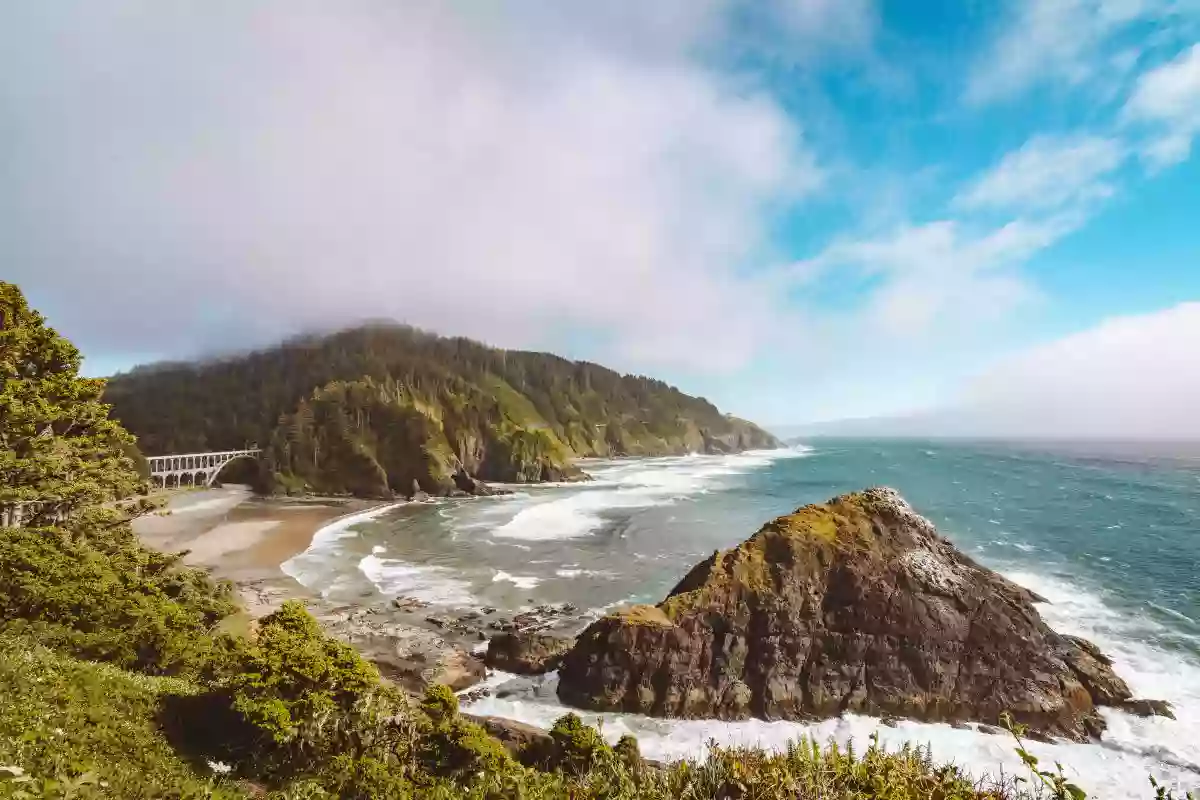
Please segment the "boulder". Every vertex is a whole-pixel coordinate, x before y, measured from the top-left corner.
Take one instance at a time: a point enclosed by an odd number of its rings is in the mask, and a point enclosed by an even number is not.
[[[564,656],[571,648],[574,642],[569,638],[531,631],[500,633],[489,640],[485,661],[488,666],[508,672],[528,675],[541,674],[556,669]]]
[[[544,461],[541,466],[540,481],[545,482],[584,482],[592,480],[591,476],[578,467],[570,463],[556,464],[550,461]]]
[[[1159,716],[1176,719],[1172,707],[1167,701],[1140,699],[1130,699],[1120,704],[1120,708],[1127,713],[1140,717]]]
[[[477,684],[487,676],[483,662],[439,633],[375,612],[371,609],[349,608],[323,611],[316,616],[328,634],[354,647],[378,668],[382,676],[417,695],[430,685],[445,684],[457,691]]]
[[[469,495],[475,495],[486,494],[486,485],[472,477],[465,469],[459,468],[453,475],[453,480],[457,489]]]
[[[664,717],[814,719],[848,712],[931,721],[996,723],[1005,711],[1036,734],[1082,740],[1098,736],[1105,726],[1097,706],[1120,706],[1131,699],[1130,691],[1094,645],[1050,630],[1033,605],[1039,598],[960,553],[891,489],[873,489],[805,507],[772,521],[739,546],[697,564],[661,604],[616,612],[589,625],[560,665],[559,698],[584,709],[634,712]]]
[[[429,494],[422,489],[418,480],[414,477],[409,497],[412,502],[424,502],[429,500],[430,498]]]
[[[447,494],[452,497],[473,496],[494,496],[511,494],[512,490],[493,487],[468,473],[464,468],[460,467],[453,475],[453,481],[456,488]]]
[[[486,668],[480,660],[468,652],[454,647],[423,649],[415,649],[399,653],[397,648],[373,648],[360,646],[364,656],[374,663],[382,676],[414,694],[420,694],[431,685],[443,684],[455,691],[461,691],[477,684],[486,677]]]

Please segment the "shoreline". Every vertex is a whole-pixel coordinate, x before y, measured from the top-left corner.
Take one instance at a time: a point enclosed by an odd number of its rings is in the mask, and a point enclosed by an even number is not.
[[[387,504],[383,501],[343,498],[262,498],[254,496],[247,487],[233,486],[178,494],[169,498],[167,515],[143,517],[133,522],[133,529],[145,546],[164,552],[188,551],[182,563],[207,570],[216,578],[233,582],[249,615],[255,619],[271,612],[288,599],[319,600],[309,589],[282,570],[282,564],[308,548],[319,531],[341,519]]]

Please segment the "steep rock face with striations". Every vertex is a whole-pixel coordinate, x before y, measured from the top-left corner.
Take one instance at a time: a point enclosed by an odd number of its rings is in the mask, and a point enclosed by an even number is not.
[[[448,380],[447,385],[425,392],[391,379],[378,382],[368,378],[357,381],[328,384],[300,403],[296,411],[281,418],[265,455],[266,468],[281,482],[324,493],[346,493],[379,498],[409,492],[482,494],[489,490],[473,478],[515,483],[575,480],[587,477],[570,463],[573,453],[547,429],[524,427],[499,400],[462,380]]]
[[[202,363],[150,365],[110,379],[105,395],[116,417],[137,436],[144,453],[164,454],[240,448],[253,441],[266,447],[267,482],[289,490],[381,496],[487,491],[475,480],[509,482],[559,481],[582,476],[570,463],[576,457],[732,452],[781,446],[773,436],[755,425],[722,413],[704,398],[692,397],[663,382],[541,353],[501,350],[464,339],[440,337],[404,326],[377,323],[322,336],[301,337],[271,348]]]
[[[975,721],[994,724],[1005,711],[1038,733],[1082,740],[1099,734],[1105,725],[1097,706],[1139,707],[1103,655],[1089,642],[1057,634],[1045,624],[1032,604],[1039,598],[961,554],[891,489],[872,489],[803,508],[771,522],[735,549],[718,553],[694,567],[659,606],[640,606],[600,619],[584,631],[560,668],[559,696],[569,704],[593,710],[616,710],[675,717],[802,719],[852,712],[938,721]]]

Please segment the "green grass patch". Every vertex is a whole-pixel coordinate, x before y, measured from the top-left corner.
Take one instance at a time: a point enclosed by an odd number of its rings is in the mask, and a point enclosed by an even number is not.
[[[130,673],[110,665],[81,661],[44,648],[29,638],[0,632],[0,769],[0,797],[74,798],[239,798],[247,796],[233,785],[224,785],[206,764],[191,765],[174,750],[159,729],[158,715],[164,697],[195,694],[195,686],[183,680]]]

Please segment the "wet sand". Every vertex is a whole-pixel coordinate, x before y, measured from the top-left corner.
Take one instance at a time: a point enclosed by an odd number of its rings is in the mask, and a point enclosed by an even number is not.
[[[245,487],[224,488],[182,492],[171,496],[167,515],[144,517],[134,522],[134,529],[146,546],[167,552],[189,551],[184,563],[210,569],[215,576],[241,583],[278,579],[284,584],[291,582],[299,593],[303,589],[279,569],[281,564],[307,548],[317,530],[341,516],[358,512],[377,504],[371,501],[338,499],[314,500],[268,499],[256,498]]]
[[[338,606],[320,597],[283,572],[279,565],[308,548],[316,531],[335,520],[382,504],[378,501],[335,499],[300,500],[256,498],[242,486],[172,493],[168,507],[171,514],[136,519],[134,529],[146,546],[167,552],[188,551],[183,562],[209,570],[215,576],[235,583],[244,609],[220,622],[223,632],[249,635],[255,621],[277,610],[286,600],[301,599],[328,634],[353,646],[404,689],[419,694],[427,683],[465,681],[469,686],[483,677],[483,667],[465,649],[465,634],[448,637],[442,623],[421,622],[403,610]]]

